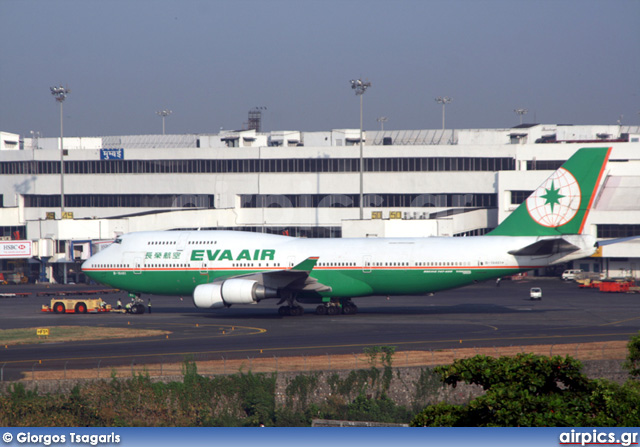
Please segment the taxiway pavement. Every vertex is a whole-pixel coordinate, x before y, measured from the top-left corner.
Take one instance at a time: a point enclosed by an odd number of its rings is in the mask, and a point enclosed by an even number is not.
[[[0,286],[0,294],[16,292],[32,293],[28,296],[0,298],[0,329],[47,327],[65,325],[140,328],[171,331],[170,336],[92,341],[0,346],[0,364],[6,381],[37,364],[46,365],[48,369],[109,367],[134,363],[181,362],[188,354],[199,360],[227,358],[245,358],[250,355],[281,356],[361,353],[366,346],[395,346],[397,350],[431,350],[461,347],[523,346],[535,344],[582,343],[600,341],[627,340],[640,331],[640,294],[603,293],[593,289],[579,289],[575,283],[565,283],[557,279],[531,279],[518,281],[503,281],[499,287],[489,282],[427,296],[373,297],[353,299],[360,311],[355,315],[320,316],[315,314],[315,305],[305,305],[306,314],[298,317],[279,317],[275,300],[266,300],[258,304],[207,311],[195,308],[190,298],[152,296],[152,314],[135,315],[114,313],[61,315],[41,312],[41,305],[49,303],[50,297],[37,294],[46,291],[103,289],[99,286]],[[126,293],[99,293],[92,295],[101,297],[114,306],[119,296],[126,303]],[[539,301],[529,300],[529,289],[535,286],[543,288],[543,298]]]

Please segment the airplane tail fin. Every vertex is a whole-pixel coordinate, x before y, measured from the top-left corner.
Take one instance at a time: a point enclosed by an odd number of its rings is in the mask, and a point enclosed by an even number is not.
[[[555,236],[567,234],[581,234],[610,154],[611,148],[581,148],[548,178],[517,208],[496,228],[487,235],[526,236]]]

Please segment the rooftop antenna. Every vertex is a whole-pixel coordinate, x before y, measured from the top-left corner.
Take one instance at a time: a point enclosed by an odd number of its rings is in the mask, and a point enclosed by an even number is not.
[[[381,127],[381,131],[384,131],[384,123],[388,121],[388,118],[384,116],[377,118],[377,122],[379,122]]]
[[[514,109],[514,113],[518,115],[520,118],[520,125],[524,124],[523,123],[523,115],[524,115],[528,113],[528,109],[520,108],[516,109]]]
[[[267,107],[262,106],[258,106],[250,110],[248,114],[248,130],[254,130],[257,132],[261,132],[262,124],[262,113],[267,110]]]

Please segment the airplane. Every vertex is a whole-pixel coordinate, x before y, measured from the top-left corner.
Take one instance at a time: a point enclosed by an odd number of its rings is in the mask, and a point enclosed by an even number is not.
[[[87,276],[98,282],[126,291],[141,303],[140,294],[175,295],[192,295],[195,307],[207,309],[215,309],[244,304],[253,304],[266,299],[278,299],[279,315],[299,316],[305,312],[300,303],[317,303],[316,314],[355,314],[358,309],[351,299],[376,295],[425,295],[586,257],[595,253],[598,246],[594,235],[582,234],[612,148],[581,148],[548,178],[495,229],[483,236],[453,237],[308,239],[278,235],[233,231],[158,231],[130,233],[117,237],[113,243],[84,262],[81,268]],[[144,304],[138,304],[133,311],[144,312]]]

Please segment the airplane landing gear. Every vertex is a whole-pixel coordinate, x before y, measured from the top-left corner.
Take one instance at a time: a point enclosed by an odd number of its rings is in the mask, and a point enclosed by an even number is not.
[[[300,316],[304,314],[304,309],[303,307],[298,305],[293,305],[295,306],[281,306],[278,310],[279,315],[284,316]]]
[[[316,315],[336,315],[340,314],[349,315],[353,315],[357,313],[358,309],[356,305],[352,301],[349,298],[345,299],[332,299],[330,302],[322,304],[316,307]]]
[[[282,298],[279,304],[286,301],[287,305],[279,307],[278,312],[280,316],[300,316],[304,314],[304,308],[295,302],[296,295],[291,293]]]
[[[126,304],[125,309],[127,313],[136,314],[145,314],[145,308],[144,303],[139,294],[130,294],[131,302]]]
[[[355,315],[358,311],[358,307],[349,299],[347,299],[343,301],[342,306],[342,310],[343,314],[348,315]]]

